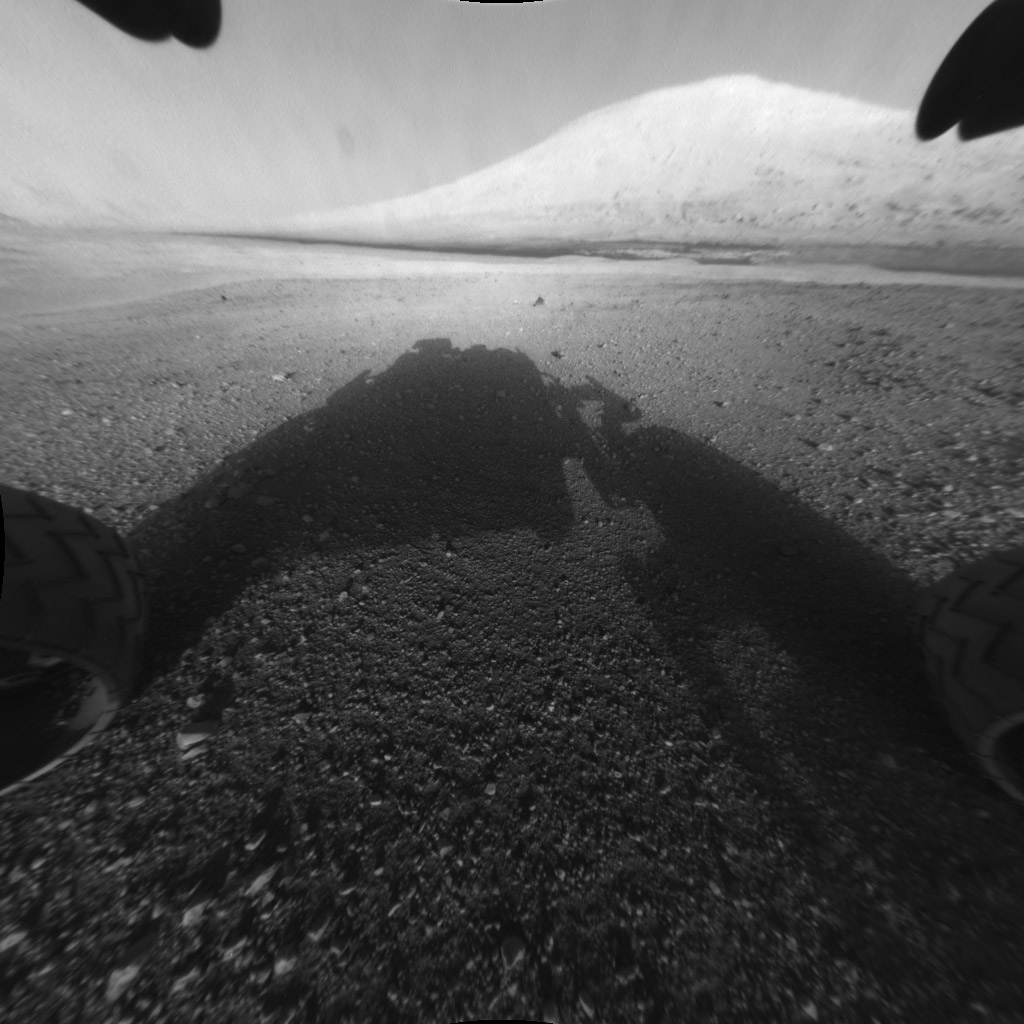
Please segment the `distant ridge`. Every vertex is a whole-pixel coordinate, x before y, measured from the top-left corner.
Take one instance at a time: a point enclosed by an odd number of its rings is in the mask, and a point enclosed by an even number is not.
[[[1020,245],[1024,235],[1024,131],[963,145],[951,134],[927,145],[913,137],[913,114],[741,74],[655,91],[587,114],[529,150],[453,183],[401,199],[291,218],[272,227],[294,237],[373,243],[485,245],[491,243],[659,239],[668,242],[978,245]]]

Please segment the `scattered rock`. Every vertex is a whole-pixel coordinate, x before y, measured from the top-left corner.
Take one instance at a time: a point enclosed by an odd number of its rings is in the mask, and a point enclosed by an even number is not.
[[[108,1002],[116,1002],[130,986],[142,969],[137,965],[130,965],[112,971],[109,977],[106,992],[106,998]]]
[[[221,951],[221,959],[226,962],[237,960],[248,950],[249,946],[248,940],[243,938],[231,946]]]
[[[220,727],[219,721],[211,719],[206,721],[191,723],[180,730],[177,736],[177,742],[179,749],[186,750],[209,739]]]
[[[187,928],[195,926],[200,920],[210,902],[209,897],[203,897],[195,900],[187,907],[182,917],[182,925]]]
[[[27,937],[28,932],[21,930],[15,930],[4,936],[0,941],[0,955],[21,944]]]
[[[297,958],[293,956],[282,956],[275,959],[273,971],[275,977],[281,977],[290,974],[294,969],[297,962]]]
[[[316,915],[313,921],[307,930],[306,935],[309,940],[314,943],[319,943],[326,934],[331,922],[331,913],[326,909]]]
[[[197,968],[193,968],[186,973],[176,978],[171,988],[171,994],[175,995],[182,991],[200,978],[200,973]]]
[[[542,1011],[542,1018],[545,1024],[561,1024],[561,1019],[557,1005],[554,1001],[549,999],[544,1004]]]
[[[245,844],[245,849],[249,852],[251,852],[258,848],[263,842],[267,835],[267,831],[264,829],[252,836]]]
[[[512,969],[522,960],[525,954],[525,943],[521,935],[514,933],[510,933],[503,940],[501,944],[501,951],[503,963],[506,969]]]
[[[249,896],[256,895],[268,886],[278,870],[277,864],[272,866],[261,872],[254,878],[245,891],[245,895]]]

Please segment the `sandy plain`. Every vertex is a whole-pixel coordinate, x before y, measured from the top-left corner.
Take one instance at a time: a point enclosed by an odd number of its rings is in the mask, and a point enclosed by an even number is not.
[[[931,704],[908,623],[915,594],[958,562],[1018,542],[1024,525],[1024,294],[1020,277],[954,275],[726,254],[731,260],[434,255],[238,239],[53,232],[5,226],[0,295],[0,470],[5,481],[87,509],[128,535],[147,567],[154,625],[142,691],[113,727],[68,766],[0,804],[0,943],[4,1020],[438,1021],[508,1017],[570,1021],[1019,1021],[1023,1013],[1024,879],[1019,810],[975,774]]]

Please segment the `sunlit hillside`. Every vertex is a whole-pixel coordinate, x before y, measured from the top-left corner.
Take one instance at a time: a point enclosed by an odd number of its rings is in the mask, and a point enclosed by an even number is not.
[[[368,241],[476,243],[553,240],[659,239],[666,241],[706,241],[961,244],[1018,245],[1024,233],[1024,132],[988,138],[965,146],[952,133],[926,145],[914,138],[912,114],[746,76],[731,76],[654,92],[593,112],[522,154],[449,185],[390,202],[310,214],[279,225],[284,229],[313,237]]]

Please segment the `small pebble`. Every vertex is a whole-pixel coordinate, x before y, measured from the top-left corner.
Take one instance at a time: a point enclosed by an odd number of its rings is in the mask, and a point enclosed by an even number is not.
[[[109,976],[106,992],[106,998],[108,1002],[115,1002],[121,997],[138,975],[141,969],[138,965],[130,965],[123,968],[113,970]]]
[[[182,925],[185,927],[191,927],[198,923],[210,901],[207,899],[199,899],[191,903],[182,916]]]
[[[501,944],[501,952],[504,965],[506,969],[510,969],[517,965],[523,958],[525,954],[525,944],[520,935],[512,934],[505,937]]]
[[[22,943],[29,933],[19,929],[9,933],[0,940],[0,955]]]
[[[277,871],[277,866],[275,865],[261,872],[251,883],[245,891],[245,895],[255,895],[264,890],[273,878]]]
[[[209,739],[219,728],[219,722],[215,720],[207,720],[202,722],[191,723],[180,730],[177,737],[177,743],[180,749],[186,750]]]
[[[281,977],[291,973],[296,964],[296,957],[280,957],[275,961],[274,968],[274,977]]]

